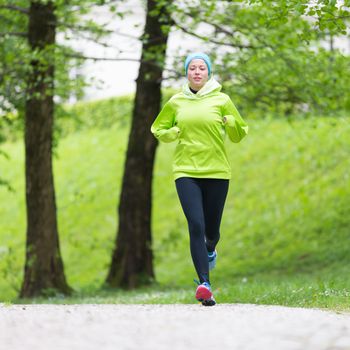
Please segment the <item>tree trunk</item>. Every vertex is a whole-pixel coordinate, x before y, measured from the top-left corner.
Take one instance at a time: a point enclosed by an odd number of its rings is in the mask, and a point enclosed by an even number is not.
[[[29,43],[32,53],[37,55],[31,62],[31,71],[28,78],[27,96],[25,108],[25,155],[27,222],[26,258],[24,276],[20,297],[29,297],[52,294],[58,292],[68,294],[71,290],[65,279],[63,264],[60,254],[56,212],[55,194],[52,167],[52,132],[54,112],[53,90],[54,86],[54,61],[53,47],[55,40],[56,21],[53,2],[32,1],[30,5],[28,37]]]
[[[150,282],[154,279],[151,226],[151,208],[152,176],[155,153],[157,143],[150,132],[150,128],[155,116],[159,113],[161,97],[161,85],[168,33],[162,31],[162,26],[170,24],[164,6],[157,15],[150,15],[157,8],[157,1],[147,0],[147,14],[144,35],[145,40],[143,44],[141,62],[138,78],[132,119],[132,123],[127,152],[119,206],[119,224],[116,239],[116,246],[113,252],[110,268],[106,282],[110,287],[121,287],[131,289]]]

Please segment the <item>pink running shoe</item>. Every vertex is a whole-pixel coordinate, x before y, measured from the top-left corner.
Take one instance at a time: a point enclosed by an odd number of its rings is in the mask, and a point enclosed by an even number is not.
[[[209,283],[208,282],[204,282],[201,284],[199,284],[196,290],[195,298],[199,301],[202,302],[202,305],[207,306],[212,306],[216,304],[216,302],[211,291],[211,287]]]

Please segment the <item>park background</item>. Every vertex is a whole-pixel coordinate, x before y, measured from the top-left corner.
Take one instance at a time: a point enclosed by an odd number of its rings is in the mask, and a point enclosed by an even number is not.
[[[190,1],[185,8],[172,8],[180,24],[170,31],[163,85],[163,102],[182,85],[182,60],[188,51],[205,49],[212,55],[216,74],[250,126],[249,136],[238,145],[227,143],[233,174],[222,224],[218,267],[212,274],[214,292],[219,302],[242,302],[340,308],[349,308],[350,233],[349,174],[349,73],[348,8],[344,2],[322,2],[320,13],[310,14],[310,7],[295,8],[294,2],[282,1],[275,6],[243,2],[232,4],[232,24],[223,14],[223,9],[211,2],[201,3],[206,20],[216,20],[214,33],[201,19],[201,14]],[[60,247],[67,282],[74,290],[70,297],[61,292],[46,289],[34,302],[123,302],[146,303],[193,302],[194,273],[189,252],[187,228],[176,194],[171,172],[171,156],[174,145],[161,145],[158,149],[153,173],[152,226],[155,281],[139,285],[131,291],[105,284],[115,240],[119,217],[116,211],[120,200],[126,153],[133,112],[134,94],[110,97],[134,90],[139,62],[107,63],[84,59],[84,63],[74,64],[61,78],[71,80],[70,93],[56,94],[53,159]],[[25,79],[26,75],[19,69],[18,75],[6,76],[6,63],[16,62],[16,54],[9,55],[8,45],[19,45],[17,36],[2,36],[2,96],[0,179],[0,300],[17,302],[23,280],[26,244],[26,220],[23,127],[24,109],[21,100],[24,91],[11,84],[11,79]],[[95,7],[81,1],[82,18],[108,18],[108,27],[136,36],[142,35],[146,4],[126,1],[122,3],[126,12],[122,15],[123,8],[106,3],[103,7]],[[139,60],[143,42],[122,43],[116,34],[103,37],[104,45],[90,44],[96,40],[58,38],[86,56],[115,57],[115,46],[119,47],[118,57]],[[268,41],[272,48],[249,49],[258,41]],[[241,36],[224,37],[232,26]],[[195,13],[193,24],[187,22],[189,9]],[[95,82],[109,77],[105,86]],[[216,42],[228,40],[231,45],[220,45]],[[64,83],[58,82],[58,87],[67,89]],[[93,14],[85,14],[90,6]],[[5,14],[11,17],[11,8]]]

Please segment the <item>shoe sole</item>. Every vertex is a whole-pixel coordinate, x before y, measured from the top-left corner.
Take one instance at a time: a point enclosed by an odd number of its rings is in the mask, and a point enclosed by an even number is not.
[[[213,297],[210,299],[202,301],[202,305],[205,306],[212,306],[216,305],[216,302]]]
[[[196,295],[195,296],[198,301],[202,302],[202,305],[207,306],[212,306],[216,304],[215,300],[211,291],[207,288],[203,286],[199,286],[196,291]]]

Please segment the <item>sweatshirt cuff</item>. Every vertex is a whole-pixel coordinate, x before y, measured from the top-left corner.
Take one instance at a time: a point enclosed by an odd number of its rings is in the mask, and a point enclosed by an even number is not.
[[[227,115],[223,116],[225,117],[227,121],[226,124],[226,125],[230,127],[234,127],[236,122],[236,121],[233,115]]]
[[[180,130],[177,126],[175,126],[169,129],[161,130],[160,130],[156,133],[156,137],[160,139],[161,141],[166,142],[170,142],[175,141],[178,137]]]

